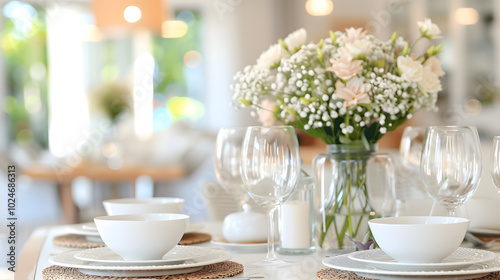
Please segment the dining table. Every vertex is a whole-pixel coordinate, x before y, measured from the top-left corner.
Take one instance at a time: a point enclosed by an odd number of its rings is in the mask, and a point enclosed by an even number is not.
[[[242,274],[233,277],[237,278],[252,277],[248,279],[287,279],[296,280],[315,279],[316,272],[326,267],[322,264],[322,260],[325,256],[324,252],[318,251],[310,254],[300,255],[278,255],[291,264],[285,267],[271,267],[267,268],[251,265],[254,263],[264,259],[266,255],[267,246],[258,245],[253,248],[248,246],[244,248],[221,245],[221,242],[217,242],[222,236],[222,222],[217,221],[194,223],[188,227],[188,231],[193,230],[196,232],[209,233],[212,237],[212,241],[189,245],[190,246],[208,247],[214,249],[221,249],[230,252],[232,255],[231,261],[244,265],[244,270]],[[73,230],[77,224],[67,224],[65,225],[48,226],[35,229],[25,244],[19,256],[16,267],[15,280],[42,280],[42,271],[53,264],[49,263],[49,258],[54,255],[83,249],[55,245],[53,241],[55,237],[74,232]]]
[[[264,259],[266,255],[267,247],[263,244],[256,244],[248,246],[235,246],[222,241],[222,221],[207,221],[207,222],[193,223],[188,226],[187,232],[202,233],[210,236],[212,240],[187,246],[207,247],[213,249],[218,249],[226,251],[232,254],[230,261],[242,264],[244,268],[243,272],[227,279],[251,280],[256,279],[293,280],[317,279],[317,272],[329,268],[322,263],[325,258],[335,255],[328,251],[316,250],[312,253],[296,255],[277,255],[282,259],[290,263],[286,267],[266,267],[255,265],[255,263]],[[53,238],[75,232],[75,228],[80,228],[83,224],[63,224],[65,225],[46,226],[35,229],[22,249],[16,264],[15,280],[43,280],[42,271],[52,265],[49,261],[50,257],[69,252],[75,252],[86,249],[56,245]],[[481,249],[498,254],[500,250],[500,241],[495,246]],[[465,239],[460,247],[473,248],[474,244]],[[500,257],[497,254],[498,263]]]

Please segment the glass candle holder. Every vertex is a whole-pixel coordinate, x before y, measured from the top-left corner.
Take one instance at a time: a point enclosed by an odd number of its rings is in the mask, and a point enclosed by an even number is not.
[[[288,255],[308,254],[314,252],[315,247],[314,234],[314,177],[302,176],[293,193],[284,204],[280,207],[279,224],[279,241],[277,250],[279,254]]]

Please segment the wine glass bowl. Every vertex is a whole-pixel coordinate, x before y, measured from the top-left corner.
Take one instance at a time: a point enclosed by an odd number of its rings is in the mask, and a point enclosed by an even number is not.
[[[491,164],[491,172],[492,180],[498,191],[500,192],[500,136],[494,136],[492,145]]]
[[[239,200],[240,206],[246,203],[248,199],[248,195],[243,184],[240,172],[240,158],[243,141],[247,127],[233,127],[231,128],[221,128],[218,133],[216,142],[215,159],[214,166],[216,176],[220,183],[222,188],[228,193]]]
[[[405,128],[402,136],[400,144],[400,155],[403,167],[405,171],[411,174],[419,173],[420,169],[420,161],[422,148],[426,127],[420,126],[409,126]]]
[[[292,193],[298,181],[300,173],[300,160],[298,143],[294,128],[290,126],[275,126],[273,127],[249,127],[246,132],[241,155],[241,173],[242,179],[247,191],[252,198],[267,211],[269,219],[268,244],[268,253],[266,259],[258,264],[261,265],[281,265],[287,263],[278,259],[275,253],[274,243],[275,239],[275,221],[274,219],[276,210]]]
[[[421,158],[421,175],[424,182],[426,190],[430,196],[443,205],[448,211],[448,215],[452,216],[456,215],[455,209],[461,205],[473,195],[478,186],[480,179],[482,167],[481,158],[481,152],[479,144],[479,138],[475,127],[441,126],[432,126],[427,128]]]

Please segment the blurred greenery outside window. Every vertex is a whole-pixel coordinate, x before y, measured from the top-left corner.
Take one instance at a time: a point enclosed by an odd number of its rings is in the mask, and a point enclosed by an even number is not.
[[[1,32],[1,47],[4,57],[4,68],[6,76],[6,86],[7,91],[3,109],[7,115],[8,121],[8,136],[9,142],[15,142],[24,147],[35,142],[40,146],[46,148],[48,144],[48,118],[47,95],[48,88],[46,75],[47,71],[46,24],[44,10],[22,2],[12,1],[5,4],[2,9],[3,30]]]
[[[204,106],[204,79],[203,58],[201,53],[202,43],[202,24],[199,14],[195,12],[182,10],[175,13],[175,20],[185,22],[187,26],[187,32],[181,38],[163,38],[158,34],[154,34],[151,39],[151,50],[156,64],[153,76],[154,83],[153,118],[155,131],[160,131],[168,128],[173,122],[184,121],[192,123],[198,127],[202,126],[205,113]],[[84,46],[85,52],[84,56],[92,57],[91,61],[85,61],[85,83],[90,85],[91,99],[90,106],[96,108],[114,123],[119,122],[121,114],[133,110],[132,85],[123,81],[130,81],[134,65],[134,35],[124,37],[110,38],[96,42],[86,42]]]
[[[49,68],[47,54],[47,31],[46,16],[43,7],[38,7],[19,1],[10,1],[3,6],[2,13],[3,29],[0,34],[1,45],[4,61],[7,94],[3,109],[8,117],[8,140],[23,146],[34,144],[44,148],[48,148],[48,76]],[[202,126],[205,113],[204,108],[204,81],[203,58],[201,53],[202,43],[202,23],[197,12],[181,10],[175,13],[175,20],[184,21],[188,28],[184,36],[177,38],[163,38],[158,34],[152,36],[151,43],[152,54],[155,60],[153,113],[154,131],[166,130],[174,121],[184,121],[192,123],[198,127]],[[107,38],[94,42],[83,42],[84,82],[89,99],[96,99],[89,102],[90,106],[104,107],[104,114],[114,122],[118,121],[120,114],[128,110],[132,114],[132,86],[128,82],[133,75],[134,55],[133,35],[122,38]],[[82,12],[82,24],[90,26],[93,22],[92,15]],[[94,93],[99,93],[100,98],[95,98]]]

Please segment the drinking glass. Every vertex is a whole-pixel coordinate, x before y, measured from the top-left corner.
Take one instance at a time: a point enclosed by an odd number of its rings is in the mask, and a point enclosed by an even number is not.
[[[475,127],[443,126],[429,126],[426,131],[421,159],[421,175],[425,184],[425,187],[430,196],[444,206],[447,210],[449,216],[456,216],[456,208],[461,205],[473,195],[479,184],[482,168],[482,161],[478,134]]]
[[[298,182],[300,171],[300,161],[298,141],[294,128],[290,126],[275,126],[271,127],[249,127],[246,132],[241,155],[241,174],[245,187],[252,198],[267,211],[269,220],[268,243],[268,252],[266,258],[262,261],[255,264],[266,266],[287,265],[288,263],[278,258],[275,252],[275,213],[278,207],[290,196]]]
[[[432,200],[427,193],[425,189],[424,184],[420,175],[420,164],[422,149],[426,127],[422,126],[409,126],[404,129],[400,144],[399,156],[400,164],[396,164],[399,177],[397,192],[398,194],[398,199],[401,199],[402,204],[402,208],[417,208],[411,205],[417,202],[419,203]]]
[[[420,168],[420,161],[422,148],[426,127],[420,126],[409,126],[405,128],[402,136],[400,144],[400,155],[404,171],[410,175],[418,175]]]
[[[500,136],[494,136],[493,141],[492,151],[491,158],[491,174],[494,185],[495,185],[500,192]]]
[[[249,196],[244,187],[240,172],[240,164],[241,150],[247,127],[234,127],[232,128],[221,128],[218,133],[216,142],[215,159],[214,163],[216,176],[224,190],[238,200],[241,207],[248,202]]]

